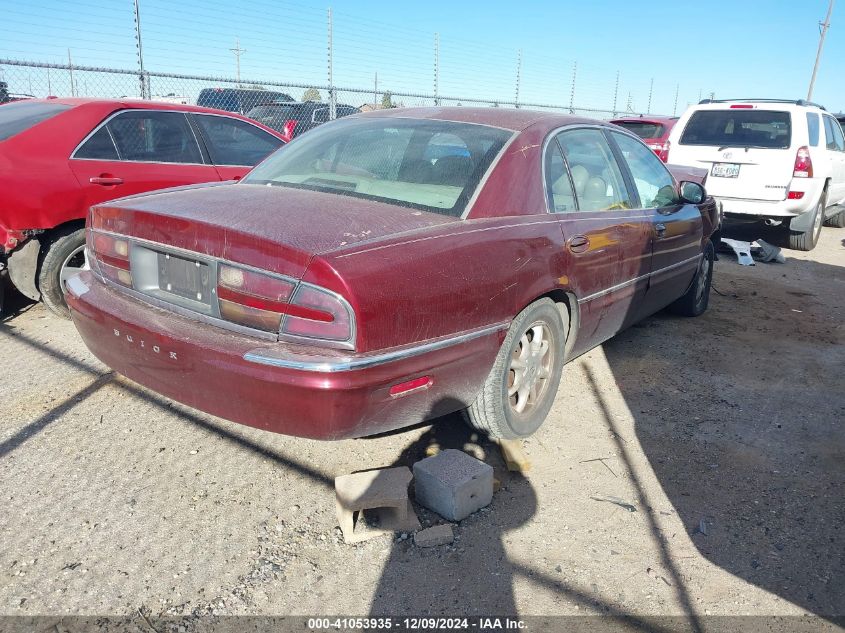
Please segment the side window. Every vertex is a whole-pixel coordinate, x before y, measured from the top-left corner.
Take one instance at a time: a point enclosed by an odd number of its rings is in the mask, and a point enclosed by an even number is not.
[[[327,107],[322,107],[314,110],[312,117],[312,122],[319,123],[324,123],[329,121],[330,115],[330,109]],[[341,114],[336,113],[338,117]]]
[[[218,165],[253,166],[282,145],[282,141],[257,127],[244,121],[228,117],[212,115],[194,115],[194,119],[198,124],[207,142],[209,154],[213,163]]]
[[[838,122],[832,117],[825,115],[824,118],[826,142],[827,149],[838,151],[845,151],[845,139],[843,135],[841,127]]]
[[[82,159],[107,160],[115,161],[119,159],[118,154],[115,146],[106,126],[102,126],[99,130],[90,137],[75,153],[72,157]]]
[[[203,160],[193,133],[184,114],[176,112],[159,112],[135,110],[120,113],[107,124],[117,147],[121,160],[146,162],[202,164]]]
[[[545,183],[549,207],[554,213],[562,213],[576,211],[577,207],[573,186],[559,146],[556,140],[552,139],[548,144],[545,157]]]
[[[649,148],[639,141],[624,134],[612,132],[613,137],[620,149],[631,172],[640,200],[640,207],[645,208],[658,208],[672,205],[678,202],[673,179],[664,165]]]
[[[597,211],[621,209],[629,209],[634,207],[624,183],[623,178],[606,138],[602,132],[596,129],[577,129],[560,133],[557,138],[568,163],[580,211]]]
[[[819,115],[815,113],[809,112],[806,115],[807,118],[809,141],[810,146],[818,147],[819,143],[819,134],[820,130],[819,119]]]

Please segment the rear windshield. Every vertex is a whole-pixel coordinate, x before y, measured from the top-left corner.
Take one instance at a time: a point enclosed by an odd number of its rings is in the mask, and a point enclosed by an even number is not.
[[[71,106],[54,103],[21,101],[10,103],[0,106],[0,141],[3,141],[30,128],[35,125],[52,117],[70,108]]]
[[[700,145],[726,147],[750,147],[784,149],[789,148],[791,143],[791,118],[789,112],[751,109],[731,109],[727,110],[699,110],[692,114],[679,141],[680,145]]]
[[[444,121],[386,118],[347,119],[315,128],[260,164],[241,182],[246,183],[311,189],[390,203],[456,217],[460,216],[483,175],[512,133],[488,126]]]
[[[652,139],[661,137],[663,135],[665,127],[658,123],[647,122],[623,121],[615,124],[630,131],[643,139]]]
[[[294,119],[301,120],[306,112],[304,106],[297,104],[293,105],[265,105],[252,108],[247,114],[248,117],[263,123],[273,121],[287,120]]]

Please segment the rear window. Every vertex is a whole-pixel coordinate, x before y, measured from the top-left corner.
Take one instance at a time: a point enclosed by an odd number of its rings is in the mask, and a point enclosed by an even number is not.
[[[691,116],[681,137],[679,143],[683,145],[717,146],[722,147],[747,147],[785,149],[791,146],[791,118],[789,112],[751,109],[730,109],[728,110],[698,110]]]
[[[442,121],[384,118],[347,119],[318,127],[260,164],[244,179],[243,183],[303,188],[380,201],[456,217],[460,216],[482,177],[511,134],[507,131],[482,125]],[[445,140],[455,151],[441,151]]]
[[[644,139],[652,139],[661,137],[663,135],[665,127],[659,123],[645,122],[624,121],[616,123],[616,124]]]
[[[70,108],[71,106],[55,103],[50,103],[21,101],[6,104],[0,107],[0,141],[3,141],[32,127],[37,124],[55,116]]]

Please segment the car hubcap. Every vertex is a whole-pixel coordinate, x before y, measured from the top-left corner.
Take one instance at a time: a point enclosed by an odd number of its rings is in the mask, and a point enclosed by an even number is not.
[[[508,397],[511,408],[515,413],[522,415],[529,413],[543,398],[547,390],[554,360],[554,347],[548,326],[541,321],[530,326],[520,338],[512,353],[507,377]]]
[[[63,294],[66,294],[66,285],[68,280],[85,270],[90,270],[85,251],[85,246],[83,245],[72,251],[70,255],[63,261],[60,271],[60,286]]]
[[[699,305],[703,301],[707,287],[707,281],[711,265],[710,258],[705,254],[699,269],[697,284],[696,300]]]

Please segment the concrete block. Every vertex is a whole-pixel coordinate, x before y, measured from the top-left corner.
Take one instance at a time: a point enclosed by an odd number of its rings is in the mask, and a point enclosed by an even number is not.
[[[408,488],[412,475],[408,467],[399,467],[338,476],[335,480],[337,518],[344,537],[344,541],[348,543],[359,542],[386,533],[397,531],[414,531],[421,527],[408,497]]]
[[[454,536],[452,526],[447,524],[434,526],[418,532],[414,535],[414,544],[420,547],[431,547],[448,544],[454,542]]]
[[[493,495],[493,467],[458,450],[448,449],[414,464],[415,490],[417,502],[452,521],[458,521],[490,503]]]

